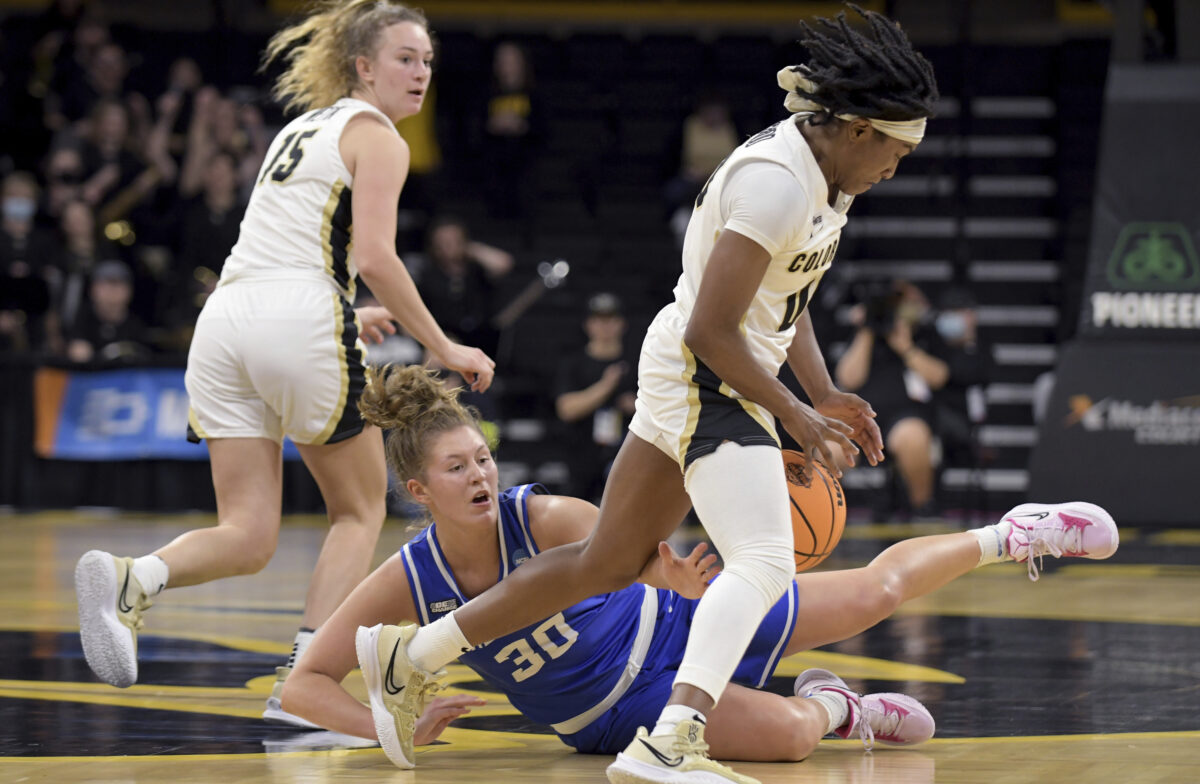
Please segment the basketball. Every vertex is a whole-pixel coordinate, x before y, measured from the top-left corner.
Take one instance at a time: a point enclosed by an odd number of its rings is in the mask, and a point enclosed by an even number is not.
[[[805,455],[797,451],[786,449],[782,451],[790,501],[794,543],[794,554],[797,573],[810,569],[825,560],[838,544],[843,533],[846,517],[846,508],[843,490],[839,482],[824,464],[816,462],[806,478],[807,482],[801,482],[802,472],[808,461]]]

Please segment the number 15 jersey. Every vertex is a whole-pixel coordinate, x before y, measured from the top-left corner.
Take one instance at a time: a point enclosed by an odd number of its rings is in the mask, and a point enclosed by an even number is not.
[[[328,280],[349,303],[354,301],[354,282],[357,272],[351,256],[351,188],[353,179],[341,155],[339,143],[347,122],[360,114],[373,114],[395,132],[394,126],[384,113],[369,103],[346,97],[328,107],[310,111],[290,122],[279,132],[267,151],[241,225],[239,237],[222,269],[222,286],[242,278],[270,276],[290,278],[314,278]]]

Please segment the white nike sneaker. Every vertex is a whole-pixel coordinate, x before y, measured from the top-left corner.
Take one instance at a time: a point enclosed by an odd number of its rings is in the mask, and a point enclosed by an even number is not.
[[[689,720],[678,723],[674,735],[650,736],[644,728],[639,728],[635,738],[606,770],[610,784],[720,784],[726,782],[737,784],[761,784],[757,780],[740,774],[708,757],[708,744],[703,741],[704,725],[702,721]]]
[[[413,740],[416,720],[422,713],[429,695],[441,686],[434,681],[438,674],[429,673],[416,667],[407,656],[407,646],[418,629],[416,624],[408,622],[398,626],[378,624],[372,627],[359,627],[356,633],[356,652],[366,686],[379,742],[390,760],[399,768],[408,769],[415,767]]]
[[[125,688],[135,683],[138,676],[137,653],[137,630],[143,627],[142,614],[153,604],[132,572],[133,558],[119,558],[103,551],[93,550],[84,554],[77,563],[74,578],[78,606],[81,642],[87,663],[98,678],[116,687]]]
[[[290,713],[282,709],[281,696],[284,683],[291,672],[291,667],[282,666],[276,668],[276,678],[271,694],[266,701],[266,706],[261,718],[270,723],[278,724],[306,730],[323,730],[320,726],[301,717]]]
[[[1106,559],[1115,553],[1119,544],[1118,530],[1112,517],[1100,506],[1084,502],[1070,502],[1056,505],[1030,503],[1019,505],[1004,515],[1002,520],[1012,526],[1007,542],[1008,553],[1015,561],[1028,563],[1028,575],[1032,581],[1038,581],[1043,556],[1048,554],[1057,557],[1082,557],[1092,559]]]

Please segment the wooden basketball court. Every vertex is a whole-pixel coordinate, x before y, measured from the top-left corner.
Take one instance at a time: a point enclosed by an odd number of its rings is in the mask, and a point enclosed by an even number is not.
[[[444,734],[440,744],[419,751],[417,771],[398,772],[378,748],[360,748],[328,733],[296,732],[264,724],[259,718],[277,664],[282,664],[299,621],[301,601],[325,528],[313,517],[286,520],[275,560],[259,575],[166,592],[150,612],[140,644],[141,683],[124,691],[97,682],[82,661],[71,575],[78,555],[91,548],[141,555],[185,529],[213,522],[211,516],[146,517],[126,513],[57,513],[0,515],[0,782],[240,782],[411,781],[433,783],[603,781],[608,758],[576,755],[541,727],[527,722],[464,667],[452,669],[453,688],[477,692],[490,702]],[[861,691],[903,691],[922,700],[938,720],[937,738],[911,750],[880,749],[866,754],[858,741],[825,741],[810,759],[800,764],[738,765],[739,770],[767,782],[933,783],[1055,782],[1193,784],[1200,775],[1200,531],[1122,529],[1122,549],[1111,562],[1073,562],[1048,569],[1039,583],[1029,583],[1021,565],[1007,564],[980,569],[851,641],[786,659],[769,687],[787,694],[793,677],[808,666],[830,667]],[[950,530],[948,525],[911,526],[852,525],[830,568],[861,564],[894,538]],[[389,523],[378,550],[381,560],[410,535],[402,523]],[[362,694],[356,672],[348,683]]]

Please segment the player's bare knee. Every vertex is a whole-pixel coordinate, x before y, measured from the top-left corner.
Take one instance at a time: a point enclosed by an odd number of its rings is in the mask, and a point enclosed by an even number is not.
[[[261,535],[243,531],[237,546],[230,549],[227,555],[238,574],[245,575],[255,574],[263,569],[270,561],[274,554],[277,544],[277,536]]]
[[[794,721],[786,723],[787,733],[779,762],[799,762],[807,758],[816,748],[821,736],[820,730],[815,728],[814,723],[809,721]]]

